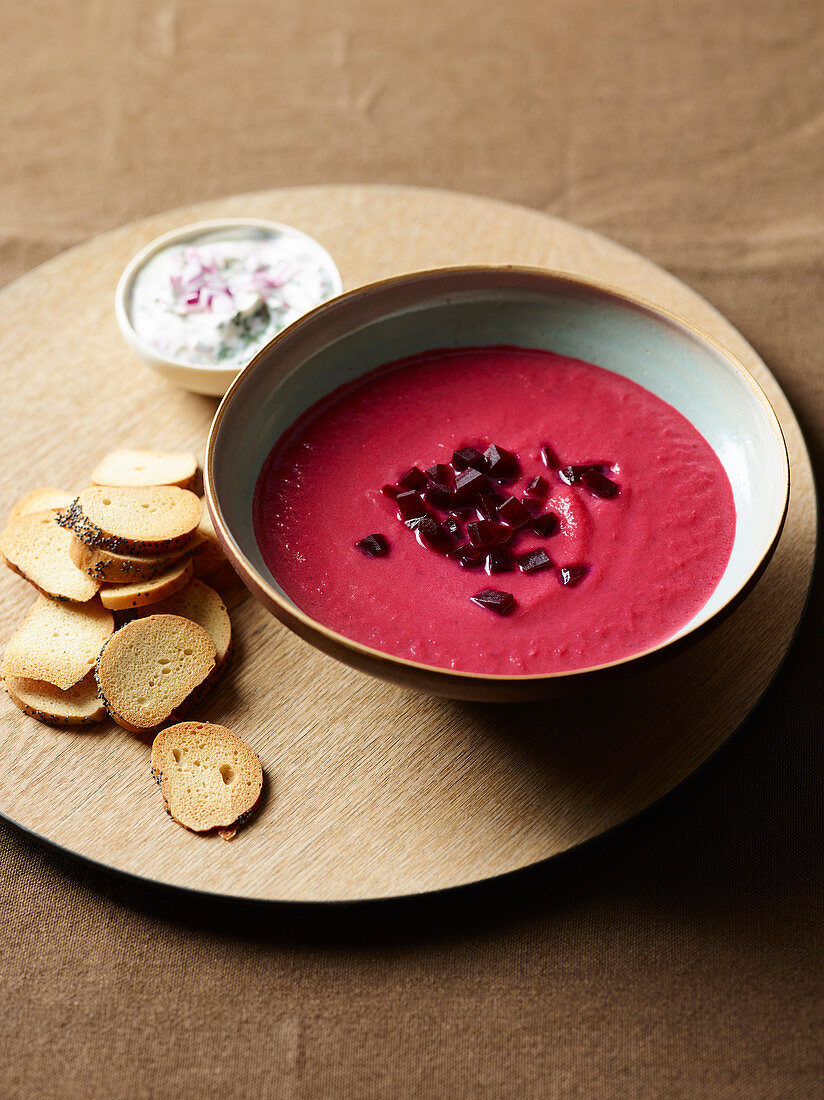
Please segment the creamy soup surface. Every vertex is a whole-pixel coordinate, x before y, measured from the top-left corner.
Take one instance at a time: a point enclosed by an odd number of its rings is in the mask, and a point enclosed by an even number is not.
[[[386,365],[339,389],[308,410],[274,446],[260,474],[254,498],[255,531],[262,555],[277,582],[298,607],[327,627],[375,649],[430,665],[473,672],[516,675],[562,672],[621,659],[662,643],[692,619],[713,592],[729,559],[736,529],[732,487],[718,458],[701,434],[675,409],[636,383],[601,367],[538,349],[487,347],[432,352]]]

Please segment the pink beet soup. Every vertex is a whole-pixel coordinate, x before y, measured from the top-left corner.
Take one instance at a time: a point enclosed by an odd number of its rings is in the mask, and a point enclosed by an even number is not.
[[[497,675],[548,674],[616,661],[661,643],[685,625],[705,604],[725,570],[736,530],[731,485],[716,454],[697,430],[675,409],[639,385],[598,366],[538,349],[486,347],[434,351],[386,365],[339,389],[313,406],[276,442],[259,476],[254,501],[255,532],[264,560],[286,594],[314,620],[367,646],[427,665]]]

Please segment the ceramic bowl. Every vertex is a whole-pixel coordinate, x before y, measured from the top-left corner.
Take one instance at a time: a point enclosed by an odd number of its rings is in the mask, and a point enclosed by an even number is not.
[[[347,293],[299,319],[264,348],[234,382],[216,414],[207,445],[206,492],[216,531],[232,564],[253,594],[282,622],[313,646],[362,671],[431,693],[457,698],[509,701],[550,697],[597,686],[675,652],[713,627],[744,597],[765,567],[777,543],[789,500],[789,460],[778,420],[762,390],[743,365],[709,337],[678,318],[618,291],[545,270],[505,268],[459,268],[423,272],[384,281]],[[285,595],[262,559],[253,530],[252,499],[258,473],[274,442],[307,408],[339,386],[384,363],[433,348],[504,344],[539,347],[602,365],[641,384],[679,410],[703,434],[718,455],[731,482],[737,513],[736,537],[728,565],[714,593],[696,616],[664,643],[618,662],[554,675],[494,676],[435,668],[381,652],[348,639],[308,616]]]
[[[222,396],[240,372],[241,366],[205,365],[165,355],[152,345],[134,325],[131,308],[132,290],[135,278],[148,261],[164,249],[197,241],[205,245],[215,241],[252,238],[267,239],[288,238],[299,245],[324,274],[329,290],[327,298],[339,294],[342,288],[340,273],[330,255],[316,240],[292,226],[261,219],[227,218],[194,223],[164,234],[153,240],[134,256],[124,270],[115,292],[115,313],[120,330],[127,343],[140,358],[161,375],[176,385],[193,392],[210,396]]]

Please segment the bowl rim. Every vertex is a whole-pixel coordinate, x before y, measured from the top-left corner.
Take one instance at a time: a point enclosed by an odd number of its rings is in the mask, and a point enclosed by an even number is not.
[[[142,267],[163,249],[204,233],[226,229],[249,227],[268,230],[275,234],[294,236],[306,239],[325,257],[328,271],[333,283],[333,297],[340,295],[343,287],[340,271],[325,246],[310,234],[292,225],[262,218],[227,217],[193,222],[165,232],[154,238],[133,255],[120,275],[115,291],[114,306],[117,323],[125,340],[148,361],[198,373],[214,374],[220,372],[238,373],[245,367],[222,364],[199,364],[164,354],[149,343],[133,325],[127,303],[135,278]]]
[[[385,663],[399,670],[408,685],[421,675],[455,683],[486,683],[498,686],[539,684],[543,682],[570,681],[630,665],[635,667],[694,644],[729,616],[750,592],[766,568],[778,544],[788,512],[790,493],[790,460],[783,429],[769,398],[746,365],[717,339],[682,316],[643,297],[608,284],[556,269],[524,265],[475,264],[437,267],[384,278],[356,287],[323,303],[301,316],[264,346],[236,376],[217,409],[208,434],[204,470],[204,492],[215,530],[232,566],[255,597],[278,608],[278,619],[294,631],[296,623],[305,629],[296,632],[302,637],[318,633],[337,649],[342,648],[360,655],[371,665]],[[734,594],[708,618],[685,633],[613,661],[563,671],[521,674],[498,674],[461,670],[426,664],[373,648],[334,631],[282,597],[249,561],[224,520],[214,486],[215,451],[222,421],[237,391],[258,369],[275,344],[309,324],[314,325],[322,314],[347,307],[348,303],[385,288],[422,282],[435,277],[482,275],[492,273],[542,278],[557,284],[601,293],[687,331],[691,336],[712,347],[743,379],[761,405],[780,450],[783,506],[775,524],[768,547]]]

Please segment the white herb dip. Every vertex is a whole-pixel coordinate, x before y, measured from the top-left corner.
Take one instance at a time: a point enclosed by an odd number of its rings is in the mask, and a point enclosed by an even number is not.
[[[197,365],[243,366],[272,338],[295,319],[341,291],[339,276],[325,250],[308,236],[284,226],[281,231],[247,225],[208,231],[158,251],[139,269],[132,283],[128,314],[133,328],[151,347],[167,358]]]

